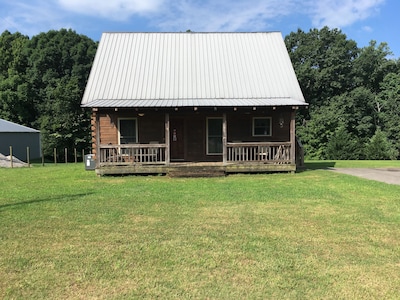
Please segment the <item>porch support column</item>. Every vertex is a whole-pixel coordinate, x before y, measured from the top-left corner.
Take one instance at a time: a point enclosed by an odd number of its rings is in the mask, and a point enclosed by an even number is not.
[[[165,161],[168,166],[170,163],[170,124],[169,113],[166,113],[165,116],[165,146],[166,144],[165,153]]]
[[[222,152],[223,160],[223,164],[226,164],[227,162],[227,118],[226,113],[223,113],[222,133],[222,137],[223,153]]]
[[[290,135],[291,149],[290,153],[291,159],[291,163],[292,165],[296,165],[296,147],[295,128],[295,120],[296,110],[294,109],[293,108],[291,112],[290,131]]]
[[[100,121],[99,114],[97,109],[93,109],[93,113],[95,116],[95,127],[96,125],[95,132],[95,155],[95,168],[99,168],[100,166],[100,155],[101,157],[100,148]]]

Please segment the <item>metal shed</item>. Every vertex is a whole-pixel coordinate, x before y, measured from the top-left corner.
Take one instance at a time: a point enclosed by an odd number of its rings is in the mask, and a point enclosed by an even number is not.
[[[13,155],[19,159],[25,161],[27,160],[27,147],[29,147],[29,151],[30,159],[36,159],[41,157],[41,152],[40,131],[2,119],[0,119],[0,153],[6,155],[10,155],[10,146],[12,146],[13,151]]]

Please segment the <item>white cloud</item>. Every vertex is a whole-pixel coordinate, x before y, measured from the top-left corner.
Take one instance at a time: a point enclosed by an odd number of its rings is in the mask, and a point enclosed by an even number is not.
[[[362,29],[364,32],[373,32],[373,28],[369,26],[363,26]]]
[[[328,26],[332,28],[339,28],[351,25],[358,21],[366,19],[375,13],[381,4],[385,3],[385,0],[321,0],[315,4],[311,4],[315,7],[311,9],[312,25],[319,28],[324,26]]]
[[[162,28],[169,28],[169,30],[181,30],[190,29],[196,31],[247,31],[265,30],[269,23],[273,22],[278,18],[290,14],[290,9],[293,5],[293,0],[258,0],[248,1],[244,0],[230,1],[226,0],[212,1],[213,0],[198,2],[190,0],[182,0],[169,3],[171,4],[161,17],[159,21],[158,26]]]
[[[8,30],[12,32],[17,31],[30,36],[53,29],[69,28],[68,24],[62,21],[62,19],[60,11],[56,9],[52,3],[44,0],[24,1],[15,0],[9,4],[3,4],[1,9],[5,9],[0,14],[0,31]]]
[[[157,11],[162,3],[162,0],[58,0],[58,3],[66,10],[82,14],[97,16],[115,20],[125,20],[135,14],[143,14]]]
[[[25,34],[31,35],[52,29],[79,27],[87,29],[88,23],[93,29],[96,25],[100,29],[109,19],[115,23],[124,22],[128,24],[140,15],[142,20],[147,20],[153,27],[163,31],[184,31],[188,29],[195,31],[260,31],[280,29],[282,19],[293,24],[305,24],[311,21],[313,27],[321,27],[325,26],[342,28],[363,20],[374,14],[386,0],[257,0],[18,0],[10,1],[0,0],[0,30],[20,31]],[[85,16],[95,17],[89,22],[85,22]]]

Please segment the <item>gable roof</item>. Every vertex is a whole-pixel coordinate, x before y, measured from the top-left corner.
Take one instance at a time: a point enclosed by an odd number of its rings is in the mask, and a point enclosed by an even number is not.
[[[82,101],[82,107],[139,107],[252,106],[307,105],[305,101],[280,32],[264,32],[260,33],[104,33],[101,38]]]
[[[31,128],[21,125],[15,123],[2,119],[0,119],[0,132],[24,132],[33,133],[37,133],[41,132],[35,129]]]

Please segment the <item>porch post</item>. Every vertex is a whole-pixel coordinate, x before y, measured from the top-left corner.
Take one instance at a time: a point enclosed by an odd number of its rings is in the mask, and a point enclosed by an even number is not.
[[[94,109],[93,112],[95,115],[95,124],[96,128],[95,139],[95,166],[96,164],[95,168],[99,168],[100,164],[100,155],[101,157],[100,148],[100,121],[99,114],[97,109]]]
[[[294,109],[293,108],[291,112],[290,131],[290,135],[291,149],[290,153],[291,157],[291,163],[292,165],[296,165],[296,151],[295,126],[295,120],[296,110]]]
[[[222,137],[223,151],[222,155],[223,157],[223,164],[226,164],[227,162],[227,120],[226,113],[223,113],[222,133]]]
[[[167,112],[165,115],[165,146],[166,144],[165,153],[165,161],[168,166],[170,162],[170,124],[169,115]]]

